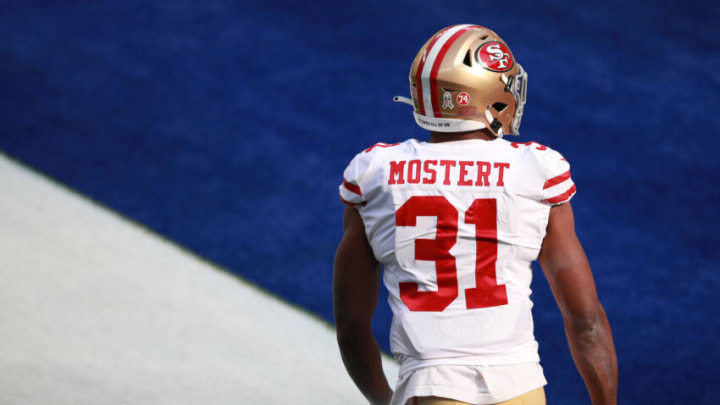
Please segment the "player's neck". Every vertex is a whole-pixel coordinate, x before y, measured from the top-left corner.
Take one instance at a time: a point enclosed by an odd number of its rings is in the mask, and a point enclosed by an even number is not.
[[[495,137],[485,129],[480,130],[465,132],[459,132],[447,133],[431,131],[429,143],[435,143],[458,141],[462,140],[479,139],[488,141],[496,139]]]

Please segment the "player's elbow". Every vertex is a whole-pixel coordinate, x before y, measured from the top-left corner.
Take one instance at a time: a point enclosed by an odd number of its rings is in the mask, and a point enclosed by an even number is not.
[[[338,339],[345,338],[351,338],[360,334],[364,331],[371,328],[371,317],[361,310],[352,305],[340,295],[336,295],[334,306],[334,314],[336,327],[336,331]]]
[[[344,322],[337,324],[336,334],[336,338],[338,345],[343,353],[357,351],[360,346],[373,338],[371,327],[358,322]]]
[[[336,315],[335,319],[336,323],[336,332],[338,340],[345,339],[352,339],[371,329],[370,322],[358,317],[354,317],[341,315]]]
[[[580,349],[589,349],[604,341],[609,335],[609,326],[606,315],[602,306],[598,304],[597,308],[584,312],[581,314],[568,315],[564,317],[565,326],[569,339]]]

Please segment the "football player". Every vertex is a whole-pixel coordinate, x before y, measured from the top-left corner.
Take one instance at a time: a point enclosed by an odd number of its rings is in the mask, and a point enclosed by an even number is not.
[[[477,25],[454,25],[434,34],[417,53],[410,70],[411,98],[395,97],[413,106],[416,124],[430,132],[429,143],[411,139],[398,144],[378,144],[358,153],[346,168],[339,195],[345,204],[344,231],[334,262],[334,306],[338,341],[346,370],[371,404],[545,404],[545,378],[540,365],[531,312],[531,262],[538,259],[562,314],[570,350],[594,404],[616,404],[617,362],[609,324],[597,294],[588,260],[576,235],[570,200],[576,192],[568,161],[557,151],[536,143],[512,143],[502,137],[518,133],[526,97],[527,75],[503,40],[495,32]],[[394,394],[383,373],[379,349],[370,329],[382,273],[393,315],[390,339],[391,349],[401,366]]]

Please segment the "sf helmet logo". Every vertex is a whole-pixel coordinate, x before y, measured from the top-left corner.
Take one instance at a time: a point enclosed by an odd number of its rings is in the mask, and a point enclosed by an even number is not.
[[[476,60],[483,65],[486,69],[497,72],[504,72],[509,70],[514,66],[514,62],[509,50],[505,44],[496,41],[492,41],[482,45],[476,52]]]

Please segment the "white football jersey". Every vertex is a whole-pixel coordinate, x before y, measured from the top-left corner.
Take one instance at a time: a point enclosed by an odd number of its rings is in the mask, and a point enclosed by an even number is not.
[[[399,144],[378,144],[356,155],[345,170],[339,196],[345,203],[357,209],[363,220],[367,236],[375,256],[385,267],[383,278],[390,295],[389,302],[394,314],[390,339],[392,352],[402,360],[402,373],[430,365],[497,365],[535,362],[539,361],[531,313],[531,262],[537,258],[546,232],[550,207],[570,200],[575,193],[568,162],[556,151],[536,143],[512,143],[505,140],[468,140],[438,143],[420,142],[412,139]]]

